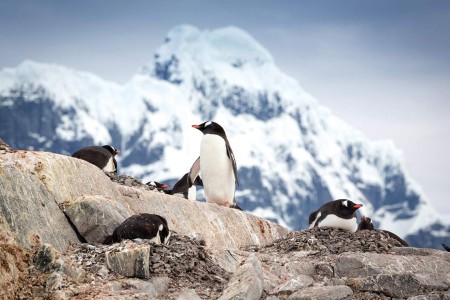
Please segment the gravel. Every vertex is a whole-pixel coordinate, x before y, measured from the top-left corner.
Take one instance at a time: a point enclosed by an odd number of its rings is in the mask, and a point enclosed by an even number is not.
[[[388,253],[391,248],[396,247],[402,247],[399,241],[392,238],[381,230],[364,230],[353,233],[345,230],[333,228],[325,228],[313,227],[315,228],[305,230],[292,232],[285,237],[261,248],[254,247],[246,250],[258,251],[264,253],[287,253],[293,251],[309,251],[311,255],[316,255],[339,254],[345,252],[365,252]]]

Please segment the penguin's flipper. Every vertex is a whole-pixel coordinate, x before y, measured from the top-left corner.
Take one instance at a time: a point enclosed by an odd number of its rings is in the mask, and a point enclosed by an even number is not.
[[[444,249],[448,251],[449,253],[450,251],[450,247],[446,245],[443,243],[441,243]]]
[[[197,177],[200,173],[200,156],[193,164],[189,172],[189,177],[188,175],[189,183],[189,187],[193,185],[191,184],[194,183]]]
[[[309,229],[318,225],[318,218],[321,216],[319,215],[320,211],[319,210],[312,212],[309,216]]]
[[[226,143],[226,149],[227,155],[232,162],[233,170],[235,177],[235,181],[237,185],[238,186],[239,186],[239,182],[237,172],[237,167],[235,157],[229,144],[230,143]]]
[[[113,173],[115,174],[119,173],[118,172],[117,162],[115,158],[113,157],[114,170]]]

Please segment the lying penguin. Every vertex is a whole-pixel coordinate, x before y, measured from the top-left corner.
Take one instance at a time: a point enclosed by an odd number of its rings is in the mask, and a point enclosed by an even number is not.
[[[340,199],[328,202],[323,205],[317,210],[311,213],[309,217],[309,228],[318,227],[328,227],[339,228],[353,232],[355,232],[358,227],[356,214],[356,210],[363,206],[362,204],[356,204],[349,200],[345,199]]]
[[[358,230],[373,230],[375,229],[373,224],[371,218],[364,216],[363,216],[358,226]],[[387,234],[390,237],[400,242],[402,246],[407,247],[409,247],[409,244],[404,240],[395,234],[389,231],[381,229],[378,230],[380,230]]]
[[[157,189],[157,191],[161,191],[165,192],[164,188],[165,189],[170,187],[170,185],[164,184],[155,181],[151,181],[146,183],[152,190]]]
[[[132,216],[127,219],[115,229],[112,235],[106,237],[103,243],[106,244],[118,243],[126,239],[147,239],[159,244],[168,244],[170,233],[166,219],[164,217],[154,214],[143,213],[141,214]]]
[[[117,162],[115,156],[121,152],[117,149],[110,145],[105,145],[103,146],[90,146],[82,148],[73,153],[72,156],[89,162],[95,165],[101,169],[106,172],[112,172],[117,173]]]

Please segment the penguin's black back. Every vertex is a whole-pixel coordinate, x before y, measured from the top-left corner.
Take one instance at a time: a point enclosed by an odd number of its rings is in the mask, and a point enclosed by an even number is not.
[[[157,236],[158,232],[162,243],[166,243],[166,239],[169,235],[170,231],[166,220],[164,217],[154,214],[143,213],[141,214],[132,216],[127,219],[120,225],[115,229],[111,237],[107,237],[104,243],[116,243],[126,239],[152,239]],[[162,224],[162,230],[159,229]]]
[[[96,165],[98,168],[103,169],[107,164],[109,160],[113,155],[109,150],[103,147],[99,146],[89,146],[78,150],[72,154],[72,157],[78,158],[89,162],[92,164]]]

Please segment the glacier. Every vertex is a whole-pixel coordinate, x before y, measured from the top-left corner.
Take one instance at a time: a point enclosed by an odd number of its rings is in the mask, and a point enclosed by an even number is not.
[[[13,147],[51,151],[69,155],[79,148],[91,144],[111,144],[123,151],[118,157],[119,173],[131,175],[142,179],[173,183],[187,171],[198,156],[201,134],[190,126],[212,119],[225,128],[237,161],[240,184],[236,192],[237,203],[245,210],[293,229],[307,228],[308,214],[332,199],[347,198],[364,205],[360,213],[371,217],[378,227],[395,232],[416,246],[439,247],[439,241],[449,241],[450,226],[430,204],[421,188],[406,171],[401,152],[389,141],[370,141],[363,134],[336,116],[302,88],[298,82],[281,71],[268,51],[246,32],[236,27],[202,30],[190,25],[180,25],[171,30],[152,58],[124,85],[106,81],[92,74],[57,65],[26,61],[14,68],[0,69],[0,136]]]

